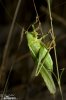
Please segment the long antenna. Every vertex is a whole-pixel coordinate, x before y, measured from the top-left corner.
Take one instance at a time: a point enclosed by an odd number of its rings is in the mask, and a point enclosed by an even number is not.
[[[33,2],[36,14],[36,22],[40,21],[39,22],[39,27],[41,31],[42,35],[43,33],[40,20],[39,17],[39,16],[36,6],[35,1],[33,0]]]

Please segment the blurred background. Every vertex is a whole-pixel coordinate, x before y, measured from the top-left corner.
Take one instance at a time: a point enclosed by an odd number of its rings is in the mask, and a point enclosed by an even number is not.
[[[18,100],[61,100],[61,96],[59,91],[57,83],[54,77],[53,76],[56,85],[57,87],[57,91],[55,96],[53,96],[51,95],[43,82],[43,80],[41,76],[40,75],[37,77],[31,77],[33,69],[35,68],[35,65],[29,51],[29,49],[27,45],[27,41],[26,36],[27,35],[23,34],[25,29],[26,31],[29,26],[30,25],[36,21],[36,12],[34,6],[33,0],[21,0],[20,6],[19,9],[14,26],[8,46],[6,55],[4,55],[5,45],[6,47],[8,37],[15,11],[17,6],[18,0],[0,0],[0,94],[2,94],[4,90],[4,94],[7,95],[14,95],[17,99]],[[61,80],[61,84],[63,93],[64,100],[66,100],[66,79],[66,40],[66,1],[64,0],[51,0],[51,6],[53,22],[54,29],[56,40],[57,55],[58,59],[59,70],[60,74],[63,68],[65,69],[62,76]],[[48,6],[46,0],[34,0],[37,10],[41,24],[42,29],[43,33],[47,33],[49,31],[50,27],[50,21],[49,17]],[[54,64],[54,71],[56,74],[56,68],[55,63],[54,52],[52,48],[51,53],[50,51]]]

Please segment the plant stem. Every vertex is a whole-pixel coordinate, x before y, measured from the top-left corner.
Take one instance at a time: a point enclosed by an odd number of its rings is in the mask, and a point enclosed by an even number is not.
[[[17,6],[15,12],[11,26],[7,40],[4,50],[2,63],[1,68],[3,70],[5,66],[4,67],[6,59],[8,56],[8,50],[11,38],[14,26],[16,19],[19,9],[21,2],[21,0],[18,0]],[[9,72],[9,74],[6,81],[3,93],[3,98],[2,96],[1,100],[3,100],[3,99],[6,89],[9,78],[11,72],[13,67],[12,66]]]
[[[57,56],[56,49],[56,45],[55,44],[56,44],[55,40],[55,36],[53,28],[52,18],[50,5],[50,0],[47,0],[48,4],[49,12],[51,25],[51,35],[54,42],[54,50],[55,57],[56,65],[57,73],[58,81],[57,79],[59,88],[62,98],[62,100],[63,100],[62,92],[61,85],[59,72],[58,65]]]

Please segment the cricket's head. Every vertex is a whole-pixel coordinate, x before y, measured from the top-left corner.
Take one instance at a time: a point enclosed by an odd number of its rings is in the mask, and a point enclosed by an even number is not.
[[[38,34],[37,32],[33,30],[34,31],[29,31],[31,32],[27,31],[26,33],[27,39],[29,42],[34,41],[37,39],[39,38],[37,38]]]
[[[26,34],[28,43],[29,42],[30,42],[34,40],[34,36],[33,36],[32,32],[28,32],[27,30]]]

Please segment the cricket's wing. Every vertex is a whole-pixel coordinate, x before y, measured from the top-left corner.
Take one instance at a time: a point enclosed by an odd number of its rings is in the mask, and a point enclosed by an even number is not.
[[[38,60],[36,71],[36,77],[39,73],[41,68],[41,64],[42,64],[48,69],[46,70],[50,70],[52,73],[53,69],[53,62],[51,57],[47,49],[43,46],[41,46],[41,48],[39,52],[39,57],[37,58]]]
[[[47,87],[51,94],[55,94],[56,92],[56,88],[54,82],[50,73],[47,69],[43,66],[41,69],[40,73]]]

